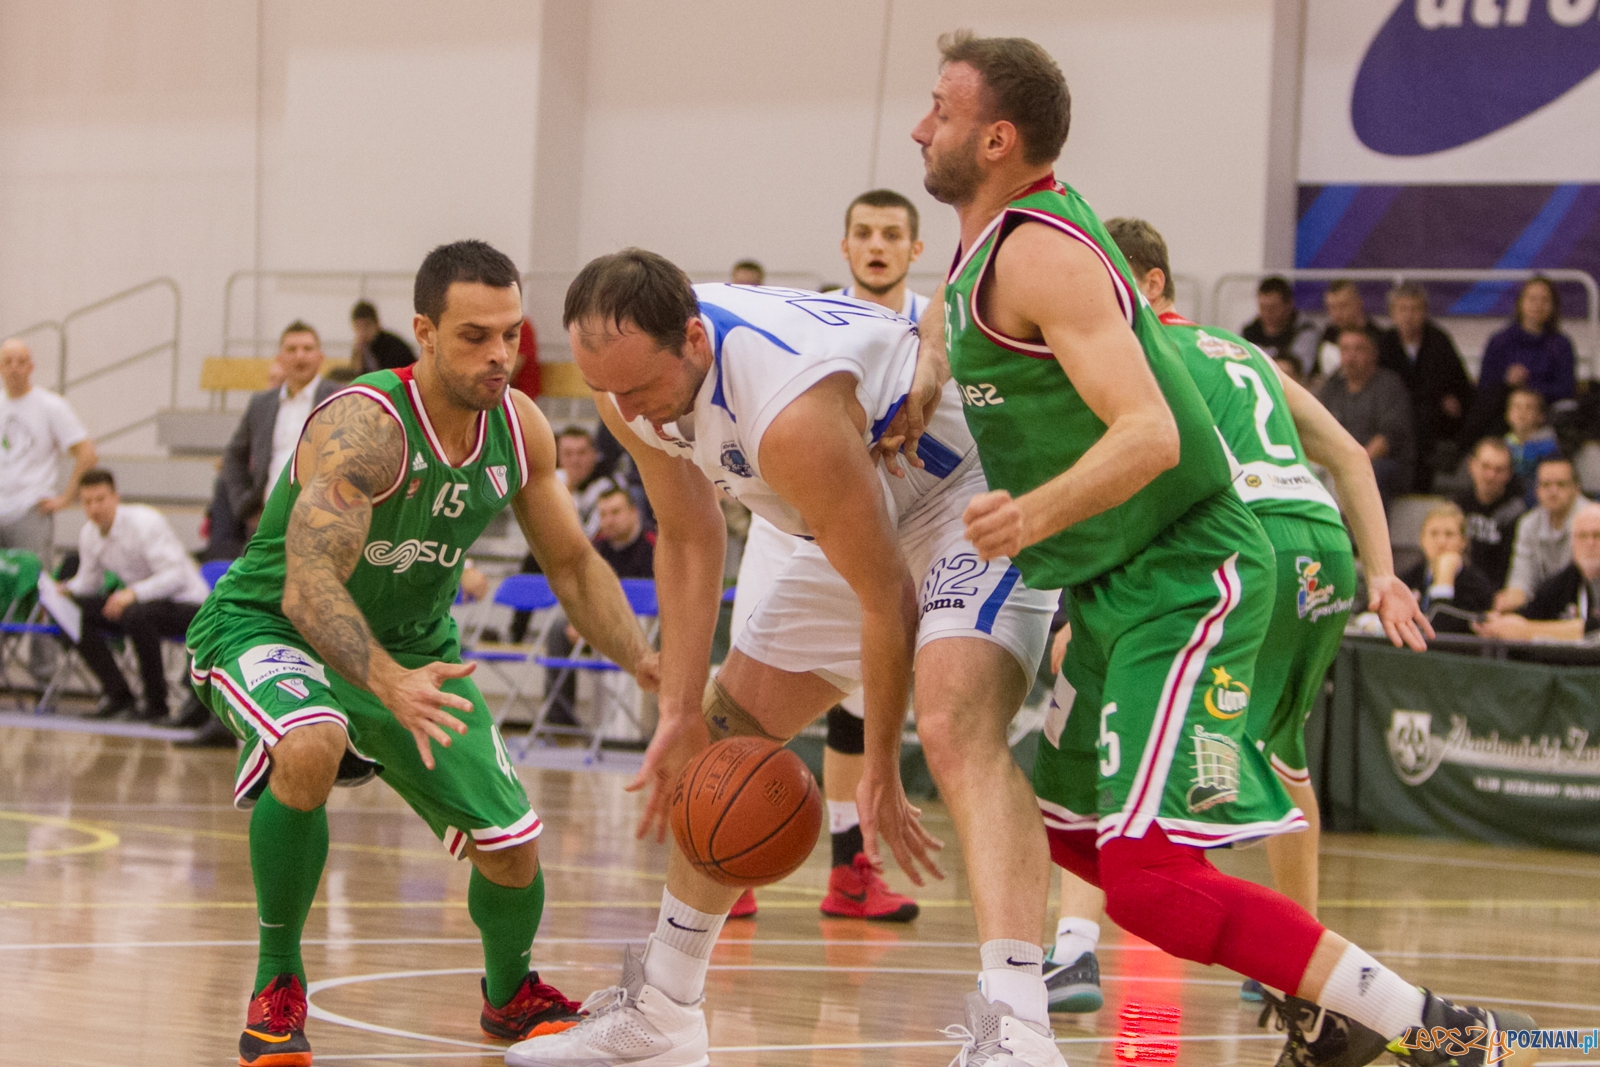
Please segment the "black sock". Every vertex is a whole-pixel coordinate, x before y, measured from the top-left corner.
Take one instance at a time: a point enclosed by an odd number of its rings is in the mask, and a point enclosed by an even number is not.
[[[859,824],[844,831],[831,834],[833,861],[833,866],[851,866],[856,855],[864,850],[863,836]]]

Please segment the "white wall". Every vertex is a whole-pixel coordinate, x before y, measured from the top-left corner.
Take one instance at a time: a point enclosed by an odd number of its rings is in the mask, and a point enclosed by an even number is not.
[[[1105,214],[1140,213],[1167,234],[1177,272],[1205,276],[1261,264],[1274,0],[888,0],[757,0],[0,0],[0,332],[18,329],[155,275],[172,275],[183,289],[182,403],[199,404],[198,363],[222,348],[223,286],[229,273],[253,267],[410,272],[433,244],[471,234],[492,241],[525,266],[561,270],[628,243],[657,248],[692,269],[719,272],[741,255],[838,281],[847,279],[837,251],[843,205],[872,183],[902,189],[923,206],[928,250],[918,272],[937,276],[954,248],[954,215],[921,192],[921,161],[909,137],[936,75],[936,35],[955,26],[1035,37],[1061,61],[1074,94],[1074,128],[1058,172]],[[349,285],[317,283],[264,292],[258,332],[269,336],[296,314],[319,326],[335,353],[348,338]],[[162,328],[159,298],[140,314],[108,320],[75,333],[74,372],[139,347]],[[148,369],[111,378],[75,397],[90,425],[105,426],[164,395],[166,376]],[[372,291],[390,327],[409,322],[409,288],[397,282]],[[530,294],[552,356],[562,347],[550,321],[561,287]],[[235,333],[254,333],[256,294],[245,288],[234,303]]]

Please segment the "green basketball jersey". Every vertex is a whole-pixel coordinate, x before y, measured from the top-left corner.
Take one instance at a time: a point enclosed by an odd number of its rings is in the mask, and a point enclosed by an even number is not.
[[[1204,402],[1157,318],[1132,283],[1130,269],[1094,212],[1076,192],[1049,176],[1013,200],[958,259],[947,280],[945,313],[949,361],[990,487],[1022,495],[1070,468],[1105,432],[1106,427],[1084,401],[1046,345],[1007,338],[981,321],[977,296],[1000,242],[1019,224],[1042,222],[1087,245],[1105,265],[1124,313],[1175,418],[1180,436],[1180,461],[1125,502],[1023,550],[1014,559],[1030,588],[1070,588],[1124,564],[1194,504],[1228,488],[1230,471]]]
[[[1209,408],[1230,459],[1237,469],[1234,485],[1244,502],[1259,515],[1278,515],[1343,526],[1336,502],[1310,470],[1275,367],[1261,350],[1237,335],[1214,327],[1201,327],[1169,311],[1159,318]]]
[[[381,645],[391,652],[431,653],[447,646],[456,635],[449,609],[456,594],[466,551],[527,480],[522,431],[509,391],[500,406],[479,416],[476,448],[459,466],[450,466],[424,408],[410,367],[365,375],[324,403],[356,393],[382,406],[404,429],[406,460],[393,485],[375,497],[366,544],[346,587]],[[287,465],[269,496],[258,528],[245,553],[226,573],[189,629],[189,646],[199,652],[210,637],[242,616],[258,623],[264,615],[283,619],[281,606],[286,572],[285,536],[289,517],[301,489],[294,461]]]

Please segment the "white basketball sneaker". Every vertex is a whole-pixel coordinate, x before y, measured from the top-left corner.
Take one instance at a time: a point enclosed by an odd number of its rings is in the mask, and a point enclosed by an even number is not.
[[[1009,1005],[1003,1002],[990,1003],[981,992],[972,992],[965,998],[967,1025],[953,1025],[941,1031],[945,1036],[964,1040],[964,1044],[949,1067],[1067,1067],[1065,1059],[1056,1044],[1051,1030],[1015,1017]]]
[[[507,1050],[504,1063],[512,1067],[709,1067],[708,1034],[701,1003],[680,1004],[658,989],[645,983],[642,955],[631,947],[625,949],[621,984],[594,993],[582,1003],[587,1016],[580,1024],[560,1033],[540,1036],[516,1044]]]

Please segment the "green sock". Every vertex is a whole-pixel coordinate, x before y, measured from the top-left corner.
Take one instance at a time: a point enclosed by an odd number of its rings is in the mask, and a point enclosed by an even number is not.
[[[480,931],[484,952],[488,1001],[495,1007],[503,1007],[515,994],[530,969],[531,946],[541,920],[545,894],[542,868],[529,886],[521,888],[505,887],[492,882],[474,868],[470,877],[468,897],[469,915]]]
[[[278,802],[269,787],[263,791],[252,812],[249,837],[252,872],[256,891],[260,941],[255,989],[257,993],[279,974],[294,973],[305,987],[306,981],[300,946],[302,930],[312,904],[328,852],[329,836],[325,806],[305,813]]]

